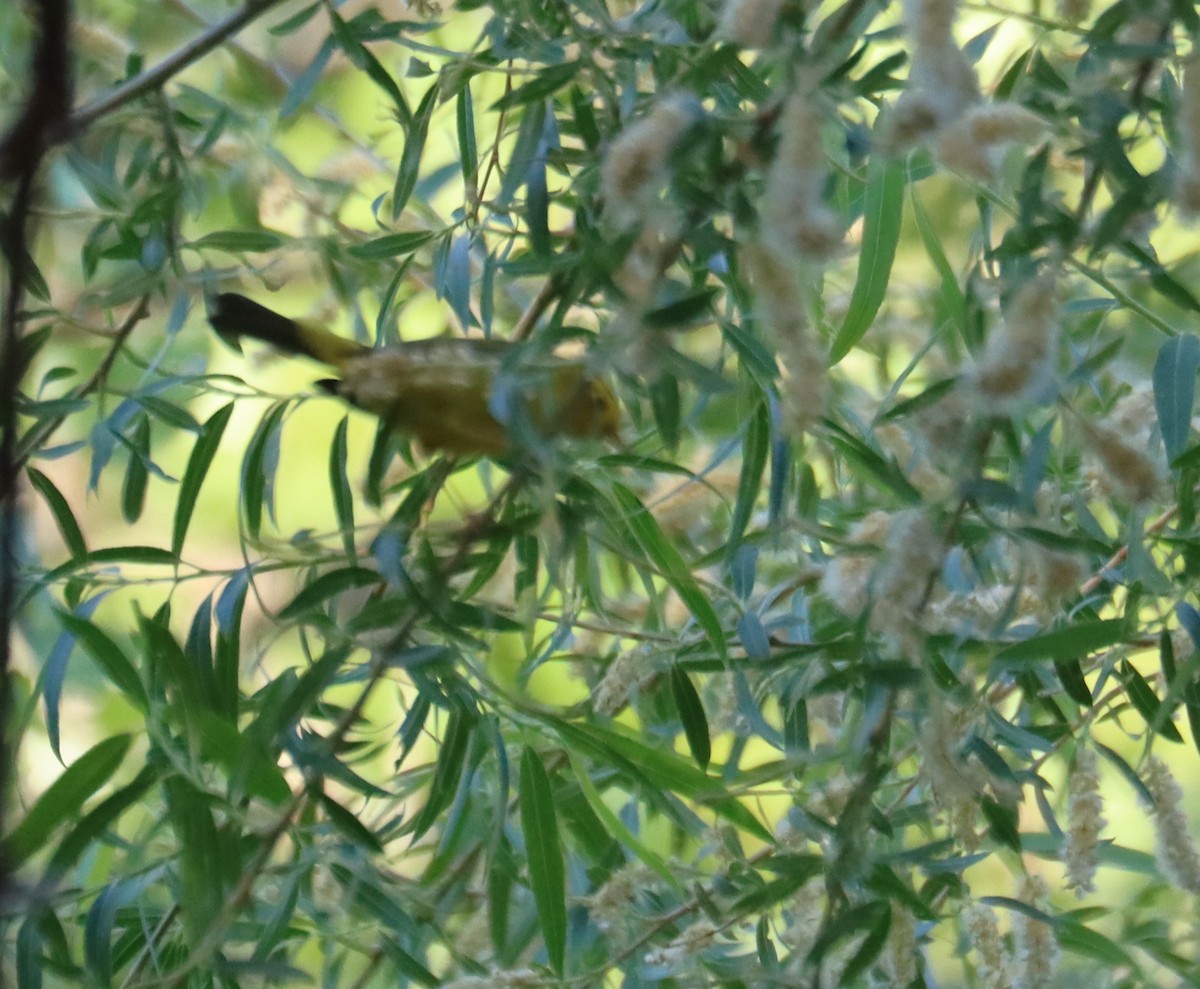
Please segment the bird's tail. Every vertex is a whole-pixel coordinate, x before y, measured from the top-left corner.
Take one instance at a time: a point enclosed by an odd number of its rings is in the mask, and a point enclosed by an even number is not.
[[[207,298],[208,315],[211,325],[224,340],[236,349],[240,349],[240,338],[249,337],[263,341],[287,353],[305,356],[320,362],[337,367],[349,359],[362,353],[366,348],[357,342],[338,336],[308,322],[285,317],[239,294],[224,293]]]

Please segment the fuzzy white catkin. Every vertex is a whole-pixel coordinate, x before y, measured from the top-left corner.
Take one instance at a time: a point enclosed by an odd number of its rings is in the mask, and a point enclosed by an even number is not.
[[[757,310],[774,335],[780,367],[783,428],[787,435],[796,437],[808,430],[820,417],[824,410],[828,388],[828,362],[823,348],[809,326],[803,304],[798,271],[793,260],[761,245],[748,245],[740,254],[754,289]]]
[[[601,189],[604,197],[606,218],[622,229],[632,226],[643,218],[646,210],[666,180],[670,154],[685,132],[698,119],[699,107],[694,98],[679,93],[660,99],[646,116],[626,127],[609,148],[601,167]]]
[[[868,602],[870,580],[879,554],[866,551],[877,549],[885,538],[891,521],[891,513],[876,511],[867,515],[850,530],[847,537],[848,546],[842,547],[826,568],[821,581],[822,589],[831,604],[848,617],[860,615]]]
[[[997,406],[1012,408],[1039,395],[1053,378],[1057,362],[1059,310],[1055,280],[1047,274],[1024,283],[1016,292],[1002,322],[990,334],[974,373],[969,380],[983,404],[993,408]]]
[[[1011,966],[1011,959],[1005,947],[994,911],[978,903],[970,903],[964,912],[967,940],[974,951],[979,985],[988,989],[1015,989]]]
[[[1068,781],[1068,821],[1063,855],[1066,868],[1066,886],[1080,896],[1093,891],[1101,832],[1107,823],[1103,815],[1104,805],[1099,790],[1100,780],[1098,758],[1091,748],[1079,748]]]
[[[1019,912],[1013,912],[1012,917],[1014,952],[1014,981],[1017,989],[1046,989],[1051,985],[1058,965],[1059,949],[1052,927],[1043,921]],[[1017,898],[1045,913],[1049,906],[1049,888],[1042,876],[1030,875],[1025,877]]]
[[[830,260],[841,246],[843,234],[842,227],[835,213],[824,204],[822,197],[827,168],[821,139],[823,114],[818,103],[806,91],[798,90],[785,103],[779,119],[779,144],[767,174],[760,210],[765,241],[784,257],[793,256],[819,261]]]
[[[1200,54],[1194,51],[1185,63],[1179,96],[1178,129],[1180,143],[1177,156],[1178,171],[1175,179],[1174,196],[1175,202],[1184,213],[1190,216],[1200,213]]]
[[[1027,144],[1036,141],[1045,130],[1045,123],[1036,115],[1013,102],[974,105],[951,125],[942,130],[938,138],[938,151],[946,166],[982,182],[993,180],[1006,146],[1015,143]]]
[[[1150,808],[1154,818],[1157,841],[1157,859],[1164,876],[1179,888],[1194,893],[1200,893],[1200,858],[1192,838],[1190,825],[1183,807],[1183,792],[1165,764],[1156,757],[1151,756],[1141,777],[1153,799]]]
[[[893,903],[891,922],[886,943],[880,957],[881,966],[887,974],[889,989],[906,989],[918,976],[918,959],[920,955],[920,947],[917,941],[915,921],[913,913]]]
[[[622,652],[610,662],[600,680],[593,689],[591,697],[593,710],[603,716],[615,716],[628,704],[634,691],[653,677],[654,673],[647,650],[639,647]]]
[[[891,113],[885,143],[896,151],[908,148],[952,123],[969,107],[980,100],[980,89],[975,71],[953,37],[952,29],[958,6],[957,0],[909,0],[906,6],[906,27],[913,46],[912,58],[907,87]]]
[[[919,739],[921,755],[921,775],[929,790],[933,804],[946,818],[955,837],[967,851],[974,851],[979,845],[980,837],[975,825],[979,795],[988,781],[986,772],[975,759],[964,759],[959,752],[970,728],[970,713],[938,694],[931,692],[927,700],[927,714]]]
[[[726,0],[718,28],[718,35],[744,48],[763,48],[769,46],[776,38],[776,27],[784,0]]]
[[[1119,498],[1133,505],[1145,505],[1155,500],[1163,487],[1164,479],[1157,462],[1142,449],[1129,442],[1118,432],[1099,425],[1083,422],[1083,432],[1093,455],[1099,462],[1102,469],[1101,483]]]
[[[920,509],[910,509],[895,514],[890,522],[880,566],[874,580],[871,625],[873,630],[882,635],[893,653],[913,657],[918,647],[915,634],[925,617],[924,606],[931,580],[940,569],[943,555],[943,541],[926,512]]]

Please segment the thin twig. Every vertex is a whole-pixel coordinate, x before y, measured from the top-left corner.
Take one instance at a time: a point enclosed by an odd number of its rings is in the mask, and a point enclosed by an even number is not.
[[[105,384],[117,357],[136,325],[149,314],[149,294],[144,294],[112,336],[108,351],[88,380],[71,391],[66,397],[75,400],[87,397]],[[14,463],[17,470],[22,469],[28,460],[66,420],[66,414],[41,421],[29,429],[16,450]]]
[[[166,81],[221,45],[226,40],[282,0],[251,0],[244,7],[182,46],[154,67],[129,80],[71,114],[63,126],[53,135],[58,142],[69,140],[103,117],[163,85]]]

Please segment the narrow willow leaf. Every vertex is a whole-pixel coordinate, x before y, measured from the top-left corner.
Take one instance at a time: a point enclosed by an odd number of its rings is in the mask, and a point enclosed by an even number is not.
[[[845,319],[832,345],[830,365],[836,364],[860,341],[872,324],[885,296],[901,228],[904,189],[906,182],[905,168],[903,164],[887,156],[873,155],[869,166],[864,205],[864,224],[857,277]]]
[[[540,101],[566,86],[579,72],[582,66],[581,61],[573,61],[545,68],[530,81],[509,91],[491,105],[490,109],[494,112]]]
[[[47,879],[62,876],[78,862],[85,852],[95,850],[97,842],[114,824],[125,811],[139,803],[151,786],[158,781],[160,774],[158,767],[146,766],[129,784],[119,789],[86,814],[75,826],[71,828],[55,850],[45,873]]]
[[[425,93],[407,130],[405,143],[393,190],[391,209],[393,219],[399,218],[416,186],[423,152],[430,122],[440,88],[440,82],[435,82]]]
[[[278,617],[282,621],[299,618],[327,600],[352,589],[382,584],[385,579],[377,572],[366,567],[350,566],[331,571],[318,577],[300,591],[292,601],[281,610]]]
[[[184,245],[194,250],[210,249],[233,253],[270,251],[279,248],[284,242],[283,237],[279,234],[263,230],[229,230],[225,231],[214,231]]]
[[[910,199],[916,226],[926,252],[938,275],[942,308],[952,324],[960,340],[966,341],[966,297],[946,256],[939,237],[917,192],[918,184],[910,179]]]
[[[60,703],[69,661],[77,641],[75,636],[65,628],[58,636],[45,663],[42,679],[42,689],[46,715],[46,725],[48,740],[55,757],[61,762]],[[77,605],[74,612],[76,616],[84,620],[90,619],[101,602],[109,592],[103,592]]]
[[[100,986],[111,986],[115,972],[112,954],[114,934],[118,916],[123,909],[140,898],[152,881],[147,877],[140,876],[111,883],[104,888],[88,910],[84,930],[84,964],[90,975]]]
[[[352,63],[366,74],[392,101],[402,126],[407,133],[412,123],[412,112],[400,87],[377,58],[363,43],[356,31],[357,24],[344,20],[333,8],[328,8],[328,14],[333,31],[333,36]]]
[[[150,424],[148,415],[140,415],[135,422],[129,438],[130,450],[122,490],[122,513],[125,520],[131,524],[139,519],[144,508],[146,491],[149,475],[148,463],[150,462]]]
[[[1170,709],[1162,702],[1148,682],[1132,664],[1124,662],[1119,669],[1121,680],[1125,684],[1129,700],[1145,720],[1149,728],[1169,741],[1182,744],[1184,739],[1170,718]]]
[[[346,559],[352,562],[357,559],[353,498],[347,474],[347,463],[348,459],[347,438],[349,416],[343,418],[336,429],[329,456],[329,476],[335,511],[342,538]]]
[[[478,155],[472,94],[469,77],[464,82],[457,96],[456,111],[456,120],[460,162],[464,181],[469,189],[475,187],[478,164]]]
[[[1107,619],[1082,622],[1068,627],[1032,636],[1002,649],[996,655],[996,661],[1002,663],[1013,663],[1034,661],[1044,659],[1077,659],[1124,641],[1129,635],[1128,624],[1122,619]]]
[[[760,402],[749,418],[742,444],[742,459],[737,494],[726,543],[726,559],[731,560],[738,550],[756,505],[770,447],[770,419],[766,402]]]
[[[708,723],[701,700],[687,673],[677,663],[672,665],[670,676],[672,692],[676,706],[692,756],[702,770],[706,770],[711,756],[711,746]]]
[[[164,779],[163,789],[174,836],[179,843],[178,862],[179,901],[184,928],[192,939],[202,937],[219,915],[224,902],[223,881],[237,875],[236,862],[229,859],[236,855],[237,843],[221,841],[208,797],[187,780],[178,775]]]
[[[564,964],[567,923],[565,893],[565,869],[556,816],[553,793],[540,757],[532,748],[526,747],[521,758],[519,778],[519,809],[531,884],[539,921],[551,966],[561,975]]]
[[[381,261],[411,254],[435,236],[432,231],[414,231],[386,235],[361,244],[351,245],[346,252],[357,259],[369,261]]]
[[[1121,969],[1133,972],[1138,971],[1135,961],[1122,947],[1104,935],[1081,924],[1060,917],[1054,928],[1055,938],[1061,948],[1099,963],[1107,969]]]
[[[275,738],[279,733],[287,730],[297,721],[308,714],[324,690],[329,686],[341,667],[350,651],[348,646],[331,648],[298,677],[289,671],[289,675],[276,678],[268,688],[270,692],[262,706],[255,726],[266,738]]]
[[[77,615],[59,611],[59,619],[64,628],[75,637],[114,685],[141,711],[148,710],[148,699],[142,682],[133,664],[113,639],[92,622]]]
[[[613,490],[622,521],[626,524],[644,553],[658,568],[662,575],[677,593],[705,633],[718,656],[724,659],[727,655],[725,635],[715,610],[692,576],[686,564],[672,543],[665,537],[653,516],[648,512],[632,491],[618,483],[614,483]]]
[[[32,485],[44,499],[54,517],[56,525],[72,557],[76,559],[81,559],[87,556],[87,545],[81,530],[66,500],[46,475],[32,467],[27,467],[26,471]]]
[[[182,549],[201,487],[211,465],[225,429],[233,410],[231,402],[217,411],[204,425],[195,443],[180,485],[174,520],[172,540],[172,551],[177,557]]]
[[[383,848],[377,836],[363,824],[359,818],[325,793],[321,793],[319,797],[321,805],[338,831],[354,845],[370,854],[382,854]]]
[[[46,914],[41,910],[28,912],[22,921],[17,935],[15,964],[17,989],[42,989],[44,972],[43,965],[43,940],[40,929]]]
[[[7,863],[13,867],[18,866],[46,843],[56,829],[78,813],[86,800],[108,781],[124,759],[131,743],[131,735],[117,735],[100,742],[79,758],[58,777],[32,806],[19,825],[11,831],[5,840]]]
[[[367,476],[364,487],[364,499],[369,506],[379,508],[382,502],[382,487],[387,469],[395,452],[395,431],[386,421],[380,420],[376,430],[376,434],[368,462]]]
[[[274,513],[273,503],[274,475],[278,457],[278,434],[282,419],[288,408],[288,400],[281,400],[273,405],[260,421],[247,447],[243,462],[242,475],[242,503],[248,532],[251,537],[257,539],[260,533],[264,504],[272,518]]]
[[[1169,458],[1173,460],[1185,450],[1190,432],[1197,370],[1200,366],[1200,339],[1190,333],[1184,333],[1165,341],[1159,350],[1153,372],[1153,387],[1156,409],[1162,438]]]
[[[576,755],[568,753],[574,772],[582,793],[595,814],[607,828],[609,833],[622,845],[632,850],[641,861],[652,869],[679,892],[683,888],[674,870],[655,852],[636,837],[607,805],[587,774],[586,768]]]
[[[661,372],[649,386],[649,395],[658,436],[667,450],[674,451],[677,447],[680,439],[681,405],[679,382],[676,376],[667,372]]]
[[[1064,659],[1054,661],[1054,666],[1060,682],[1069,697],[1085,708],[1090,708],[1093,699],[1082,670],[1082,665],[1078,659]]]
[[[475,729],[477,718],[475,711],[459,703],[450,713],[426,803],[412,823],[413,841],[417,840],[432,826],[452,800],[462,772],[468,746]]]
[[[596,725],[555,721],[551,724],[566,744],[576,750],[582,749],[592,752],[639,785],[672,792],[703,804],[741,830],[755,835],[765,841],[773,841],[771,834],[753,814],[736,798],[729,797],[723,784],[673,752],[663,752],[618,731],[606,729]]]

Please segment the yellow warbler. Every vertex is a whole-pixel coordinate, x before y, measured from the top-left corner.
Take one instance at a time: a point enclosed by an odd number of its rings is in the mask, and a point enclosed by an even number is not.
[[[493,412],[493,406],[511,409],[543,436],[564,435],[581,438],[618,439],[619,407],[612,390],[577,362],[553,358],[518,367],[511,391],[512,402],[494,395],[498,379],[507,368],[515,345],[504,341],[439,338],[374,349],[331,333],[312,322],[287,318],[239,294],[227,293],[209,298],[209,320],[216,331],[235,347],[242,336],[262,340],[285,352],[306,356],[337,369],[340,378],[318,382],[324,389],[377,416],[397,430],[413,437],[424,449],[456,455],[498,455],[512,449],[509,431]]]

